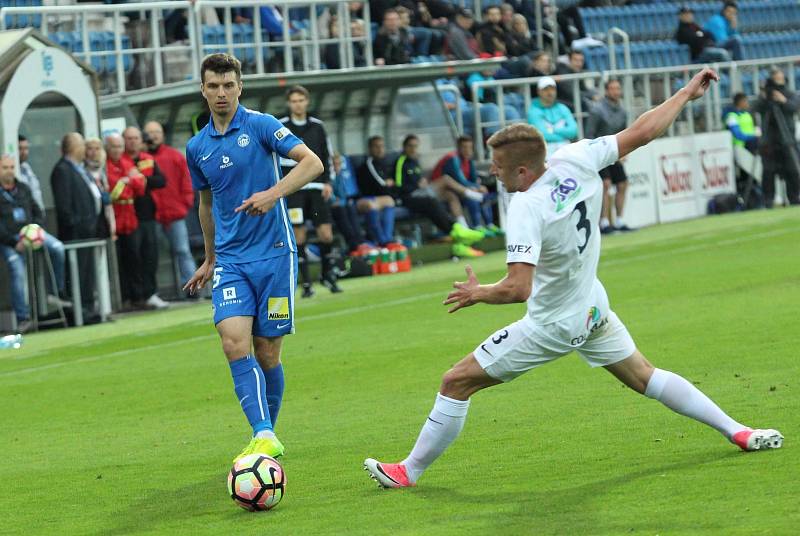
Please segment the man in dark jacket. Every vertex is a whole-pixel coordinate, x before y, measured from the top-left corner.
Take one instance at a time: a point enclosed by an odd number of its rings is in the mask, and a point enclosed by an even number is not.
[[[144,145],[141,131],[135,127],[128,127],[122,132],[125,144],[125,153],[134,161],[139,171],[146,177],[146,189],[144,195],[136,198],[134,204],[139,225],[138,231],[140,241],[139,254],[142,270],[143,296],[147,296],[145,303],[137,305],[149,308],[160,309],[168,307],[168,303],[161,299],[157,293],[158,288],[156,276],[158,269],[158,237],[156,221],[157,206],[152,194],[152,190],[165,188],[166,180],[151,154],[143,151]]]
[[[27,275],[23,253],[27,244],[20,236],[20,231],[29,224],[44,225],[42,212],[34,198],[31,189],[24,183],[15,178],[15,159],[7,154],[0,158],[0,255],[7,261],[11,278],[11,297],[20,332],[26,331],[29,327],[30,312],[25,293],[25,286]],[[44,232],[42,243],[33,245],[33,247],[44,246],[50,256],[59,293],[64,292],[64,262],[65,256],[63,243],[48,233]]]
[[[456,12],[453,22],[449,24],[446,44],[447,52],[457,60],[468,60],[477,58],[479,54],[478,41],[470,31],[474,25],[473,13],[467,9],[461,9]]]
[[[368,156],[363,164],[357,170],[356,177],[361,196],[357,201],[356,206],[359,212],[366,214],[368,226],[373,238],[379,245],[384,246],[393,241],[394,223],[394,211],[395,203],[393,197],[394,180],[390,178],[389,164],[386,160],[384,139],[380,136],[371,136],[368,141]]]
[[[95,182],[82,166],[85,156],[85,142],[83,136],[75,131],[65,135],[62,139],[61,146],[62,158],[58,161],[51,174],[51,183],[57,218],[59,239],[63,242],[98,238],[97,225],[103,209],[102,196]],[[77,254],[82,306],[85,320],[91,316],[94,309],[95,278],[93,256],[93,251],[86,249],[80,249]]]
[[[693,10],[687,6],[682,6],[679,11],[679,24],[675,36],[676,41],[681,44],[689,45],[691,58],[696,63],[701,63],[724,62],[731,61],[731,57],[727,50],[720,48],[714,46],[714,41],[712,36],[703,31],[701,27],[695,23]]]
[[[780,176],[785,182],[789,204],[800,204],[800,159],[799,150],[794,135],[795,115],[800,109],[800,94],[787,89],[785,75],[782,70],[774,67],[760,97],[753,107],[754,111],[761,114],[762,134],[759,150],[763,162],[762,184],[766,206],[771,209],[774,203],[775,175]]]
[[[389,9],[384,12],[383,24],[377,34],[373,43],[373,52],[375,65],[389,65],[409,63],[410,59],[411,42],[408,32],[400,26],[400,18],[398,12],[394,9]]]
[[[493,56],[498,55],[503,56],[508,55],[508,49],[511,44],[510,39],[506,31],[501,24],[502,14],[499,6],[487,6],[484,10],[484,22],[476,32],[476,36],[480,52],[492,55]]]

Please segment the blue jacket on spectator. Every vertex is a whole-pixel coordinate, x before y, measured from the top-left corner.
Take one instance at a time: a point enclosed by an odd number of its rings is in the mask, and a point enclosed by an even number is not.
[[[543,135],[546,142],[561,142],[573,140],[577,137],[577,124],[572,114],[567,106],[562,103],[556,102],[550,107],[545,108],[542,104],[540,98],[534,98],[528,113],[528,123],[537,128]]]
[[[737,30],[731,27],[729,22],[719,13],[712,16],[706,23],[703,29],[712,36],[716,44],[720,45],[725,43],[733,36],[737,34]]]

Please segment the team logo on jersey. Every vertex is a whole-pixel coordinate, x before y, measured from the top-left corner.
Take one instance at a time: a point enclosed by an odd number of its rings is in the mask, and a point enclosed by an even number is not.
[[[222,155],[222,162],[220,166],[220,169],[224,169],[229,167],[233,165],[233,163],[230,158],[226,155]]]
[[[288,297],[275,297],[277,298],[270,297],[268,300],[268,320],[289,320],[289,306]]]
[[[282,127],[274,133],[275,138],[280,141],[281,140],[288,135],[292,133],[291,132],[287,127]]]
[[[250,141],[250,138],[248,134],[244,133],[237,138],[237,142],[238,146],[243,148],[249,145]]]
[[[551,199],[556,205],[555,209],[557,213],[564,209],[581,191],[581,187],[574,178],[568,178],[561,181],[560,179],[556,179],[552,184],[551,194],[550,195]]]
[[[589,329],[590,325],[594,324],[600,320],[600,310],[596,306],[592,306],[589,311],[586,322],[586,329]]]

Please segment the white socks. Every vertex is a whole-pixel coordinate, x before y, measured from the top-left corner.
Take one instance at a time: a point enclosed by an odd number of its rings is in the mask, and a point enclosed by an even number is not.
[[[470,400],[460,401],[438,394],[433,409],[425,423],[411,452],[406,459],[399,463],[405,466],[409,480],[413,483],[444,451],[456,438],[463,427],[469,406]]]
[[[462,225],[467,228],[469,228],[469,226],[466,219],[464,215],[463,215],[456,217],[456,222]]]
[[[466,198],[473,201],[482,202],[484,198],[484,194],[478,191],[470,189],[466,189],[464,194]]]
[[[726,414],[709,398],[685,379],[671,372],[655,368],[646,388],[645,395],[658,401],[679,414],[686,416],[713,427],[730,439],[732,435],[746,427],[735,421]]]
[[[600,223],[600,229],[605,228],[610,226],[610,222],[608,218],[601,218]]]

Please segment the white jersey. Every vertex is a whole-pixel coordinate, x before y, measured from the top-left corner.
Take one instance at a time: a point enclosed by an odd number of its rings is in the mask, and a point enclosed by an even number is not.
[[[510,203],[507,218],[507,263],[521,262],[536,265],[532,293],[527,302],[528,317],[539,325],[556,322],[572,315],[589,309],[600,253],[599,217],[601,212],[603,187],[598,171],[618,161],[618,147],[615,135],[590,140],[582,140],[559,149],[548,159],[548,169],[527,191],[515,193]]]

